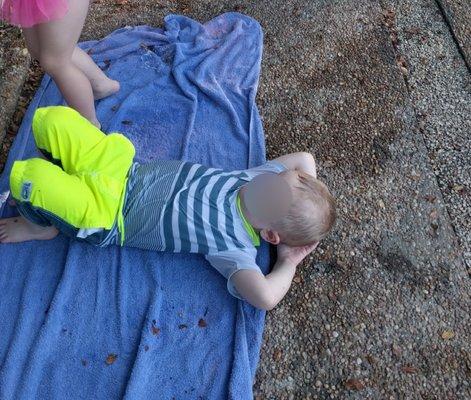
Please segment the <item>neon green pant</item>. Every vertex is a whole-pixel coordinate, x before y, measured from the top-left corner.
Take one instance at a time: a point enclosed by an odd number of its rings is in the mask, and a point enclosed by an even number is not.
[[[118,133],[105,134],[74,110],[67,107],[55,106],[37,109],[33,118],[32,128],[36,145],[49,161],[38,158],[15,162],[11,170],[10,181],[11,192],[19,207],[20,212],[26,208],[31,210],[42,211],[42,215],[51,215],[53,221],[58,219],[76,228],[99,228],[110,229],[117,221],[122,239],[124,234],[121,212],[124,200],[127,177],[135,152],[133,144],[125,137]],[[28,218],[29,212],[22,214]]]

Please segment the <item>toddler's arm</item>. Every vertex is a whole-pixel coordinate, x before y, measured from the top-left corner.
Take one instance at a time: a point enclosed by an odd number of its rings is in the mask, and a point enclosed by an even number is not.
[[[281,156],[273,160],[282,163],[288,170],[301,170],[317,178],[316,165],[313,155],[307,152],[298,152]]]
[[[265,276],[257,271],[251,270],[241,270],[235,273],[232,279],[235,286],[240,295],[247,301],[254,306],[266,310],[271,310],[281,301],[289,289],[296,270],[297,265],[310,253],[317,247],[317,243],[309,246],[292,247],[282,244],[278,245],[278,258],[271,272]]]

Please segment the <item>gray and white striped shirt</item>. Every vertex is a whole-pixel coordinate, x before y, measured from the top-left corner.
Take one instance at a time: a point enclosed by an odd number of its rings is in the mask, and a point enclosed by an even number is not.
[[[281,163],[270,161],[261,166],[249,169],[228,172],[188,162],[159,160],[146,164],[134,164],[128,180],[126,198],[123,210],[125,233],[124,245],[158,251],[188,252],[204,254],[210,263],[228,279],[228,288],[231,293],[238,296],[230,281],[230,277],[240,269],[259,269],[255,261],[256,249],[239,213],[236,202],[239,188],[257,176],[264,173],[279,173],[286,169]]]

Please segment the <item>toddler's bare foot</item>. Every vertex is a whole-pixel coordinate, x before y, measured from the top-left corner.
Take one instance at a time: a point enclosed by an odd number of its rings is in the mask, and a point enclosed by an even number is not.
[[[54,226],[44,227],[34,224],[20,216],[11,218],[0,219],[0,243],[14,243],[35,240],[48,240],[53,238],[58,234],[58,230]]]
[[[119,82],[108,78],[95,82],[91,82],[94,96],[95,100],[102,99],[111,95],[119,91],[120,87]]]

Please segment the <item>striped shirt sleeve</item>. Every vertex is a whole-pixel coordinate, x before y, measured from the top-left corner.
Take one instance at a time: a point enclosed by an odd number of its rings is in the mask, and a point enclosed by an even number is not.
[[[231,279],[236,272],[242,270],[254,270],[262,273],[255,260],[257,253],[255,248],[246,248],[244,249],[233,249],[210,254],[206,255],[206,258],[212,266],[222,274],[227,280],[227,288],[230,294],[237,298],[244,300],[237,291]]]
[[[287,170],[287,168],[281,163],[275,160],[271,160],[259,166],[245,170],[245,171],[249,176],[252,180],[255,176],[262,174],[269,173],[277,173],[277,174]]]

